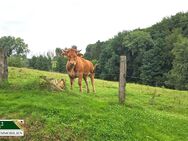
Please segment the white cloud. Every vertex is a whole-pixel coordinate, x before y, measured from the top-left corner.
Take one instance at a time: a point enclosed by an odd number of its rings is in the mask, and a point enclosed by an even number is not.
[[[164,17],[176,14],[178,12],[184,11],[185,13],[187,10],[188,0],[182,0],[181,2],[177,0],[144,0],[140,1],[136,0],[13,0],[0,0],[0,36],[10,35],[15,36],[19,36],[24,39],[27,44],[28,42],[31,53],[44,52],[55,49],[57,47],[69,47],[73,44],[84,50],[89,43],[93,43],[99,40],[106,40],[112,37],[119,32],[125,30],[131,30],[139,27],[142,28],[150,26],[158,22]]]

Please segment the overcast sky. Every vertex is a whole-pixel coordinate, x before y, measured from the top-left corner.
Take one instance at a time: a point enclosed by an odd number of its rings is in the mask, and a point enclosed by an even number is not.
[[[95,43],[98,40],[104,41],[111,38],[119,32],[125,30],[132,30],[138,28],[143,28],[148,27],[162,20],[163,17],[174,15],[178,12],[188,12],[188,0],[0,0],[0,37],[9,35],[23,38],[28,45],[31,51],[30,55],[35,55],[42,54],[50,50],[52,51],[57,47],[62,47],[60,48],[69,47],[76,44],[84,52],[87,45],[91,43]]]

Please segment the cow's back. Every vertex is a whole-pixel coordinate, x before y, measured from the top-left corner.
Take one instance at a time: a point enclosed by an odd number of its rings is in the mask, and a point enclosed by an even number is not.
[[[93,73],[94,69],[94,67],[92,63],[90,61],[80,57],[78,57],[78,62],[77,60],[78,65],[77,66],[79,71],[85,73]]]

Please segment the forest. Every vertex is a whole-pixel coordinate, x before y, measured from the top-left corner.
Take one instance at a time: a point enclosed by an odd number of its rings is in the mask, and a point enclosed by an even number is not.
[[[163,86],[169,88],[183,90],[188,90],[188,12],[184,13],[180,12],[173,16],[163,18],[163,20],[155,24],[150,27],[142,29],[137,29],[130,31],[124,31],[120,32],[116,35],[110,39],[106,41],[100,41],[100,38],[96,43],[92,43],[87,46],[86,51],[84,55],[85,58],[92,61],[97,64],[96,74],[96,78],[114,81],[118,81],[119,77],[119,59],[121,55],[126,55],[127,59],[127,81],[130,82],[137,83],[154,86]],[[26,54],[29,52],[28,45],[24,43],[24,39],[9,36],[5,36],[0,38],[0,47],[9,47],[8,54],[8,65],[15,67],[25,67],[42,70],[61,72],[66,72],[66,58],[62,58],[60,54],[63,47],[56,48],[55,53],[49,52],[45,55],[33,56],[32,58],[28,59]]]
[[[150,27],[143,29],[136,29],[132,31],[124,31],[119,33],[112,38],[106,41],[102,41],[98,40],[95,44],[89,44],[86,49],[85,57],[90,60],[96,61],[98,65],[96,73],[96,77],[107,80],[112,80],[117,81],[119,76],[119,55],[126,55],[127,59],[127,81],[132,82],[155,86],[162,86],[170,88],[183,90],[188,90],[188,13],[178,13],[175,15],[170,17],[166,17],[160,22],[155,24]]]

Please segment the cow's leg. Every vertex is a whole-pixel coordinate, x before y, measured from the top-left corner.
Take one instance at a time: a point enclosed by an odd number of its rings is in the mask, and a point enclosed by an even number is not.
[[[74,79],[72,78],[70,78],[71,87],[71,91],[73,89],[73,85]]]
[[[95,89],[94,78],[95,74],[93,72],[90,76],[91,80],[91,82],[93,89],[94,94],[96,92]]]
[[[89,88],[88,84],[87,75],[84,75],[83,77],[85,81],[87,89],[87,93],[89,93]]]
[[[78,79],[78,83],[80,88],[80,92],[82,92],[82,79],[83,75],[84,74],[80,73]]]

